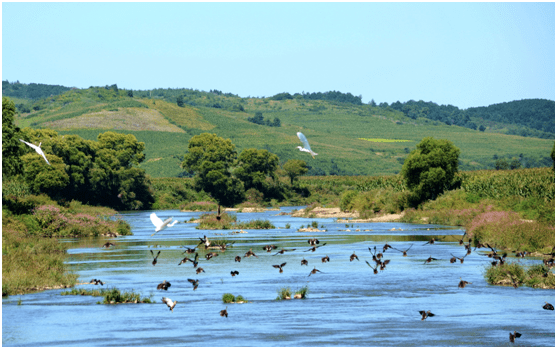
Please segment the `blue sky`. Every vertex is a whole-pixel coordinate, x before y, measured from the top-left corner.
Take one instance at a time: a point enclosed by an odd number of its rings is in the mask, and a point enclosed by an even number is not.
[[[194,3],[4,3],[2,7],[2,80],[54,84],[80,88],[118,84],[119,88],[148,90],[154,88],[191,88],[206,91],[216,89],[242,96],[269,96],[282,92],[323,92],[335,90],[362,96],[363,103],[421,100],[467,108],[529,98],[555,99],[555,3]]]

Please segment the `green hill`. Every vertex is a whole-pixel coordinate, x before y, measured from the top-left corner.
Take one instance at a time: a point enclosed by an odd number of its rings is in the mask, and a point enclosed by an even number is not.
[[[155,177],[167,177],[185,175],[179,167],[191,136],[205,132],[216,133],[219,137],[230,138],[239,152],[245,148],[266,149],[278,155],[282,164],[289,159],[304,159],[311,168],[308,175],[384,175],[398,173],[406,156],[422,138],[429,136],[448,139],[461,149],[460,170],[491,169],[498,158],[518,158],[524,167],[552,166],[550,155],[554,145],[554,140],[493,133],[487,129],[483,132],[463,126],[449,125],[445,122],[397,110],[389,106],[362,104],[360,98],[334,91],[322,94],[294,94],[283,93],[267,98],[244,98],[214,90],[207,92],[188,89],[156,89],[148,91],[135,91],[119,89],[115,84],[110,86],[68,90],[60,94],[34,100],[18,99],[30,112],[21,112],[16,122],[20,127],[51,128],[62,134],[77,134],[88,139],[96,139],[97,134],[109,130],[133,134],[141,141],[146,143],[146,160],[139,166]],[[300,144],[296,134],[299,130],[306,135],[313,150],[319,154],[315,159],[295,148]],[[263,124],[253,123],[254,119],[264,120]],[[270,122],[278,118],[279,124]]]

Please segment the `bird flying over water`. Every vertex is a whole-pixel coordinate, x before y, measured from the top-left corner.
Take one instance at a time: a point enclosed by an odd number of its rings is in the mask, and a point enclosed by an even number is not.
[[[173,310],[177,303],[177,301],[172,302],[172,300],[168,298],[164,297],[162,297],[162,302],[166,304],[169,308],[169,310],[173,312]]]
[[[173,217],[170,217],[163,221],[153,212],[150,216],[151,221],[155,227],[155,232],[151,236],[155,235],[158,232],[162,230],[168,226],[174,225],[177,221],[173,222],[172,225],[168,224],[172,221]]]
[[[168,289],[171,285],[171,283],[166,281],[165,279],[163,282],[163,283],[158,284],[157,286],[157,290],[160,289],[164,290],[168,290]]]
[[[421,320],[423,321],[424,320],[429,317],[432,317],[436,315],[432,313],[431,313],[429,309],[427,312],[422,310],[423,311],[419,311],[419,312],[422,316]]]
[[[313,159],[315,155],[319,155],[311,150],[311,149],[308,141],[304,134],[300,132],[297,132],[297,135],[300,140],[304,146],[305,147],[297,146],[297,148],[301,151],[309,153]]]
[[[190,279],[188,277],[187,281],[191,283],[192,283],[193,287],[194,292],[195,291],[199,285],[199,281],[197,278],[196,280]]]
[[[154,259],[153,260],[152,265],[154,265],[155,266],[157,262],[157,259],[161,252],[162,251],[158,251],[157,255],[155,256],[152,250],[150,250],[151,253]]]
[[[48,165],[51,165],[47,159],[44,153],[40,147],[42,143],[41,141],[38,146],[20,139],[20,141],[26,144],[35,150],[38,154],[42,156]]]
[[[282,273],[283,271],[282,267],[284,267],[287,263],[285,262],[279,265],[271,265],[275,268],[278,268],[279,269],[279,273]]]
[[[521,337],[522,334],[515,331],[513,332],[515,333],[509,333],[509,339],[511,343],[514,343],[516,337],[517,338]]]

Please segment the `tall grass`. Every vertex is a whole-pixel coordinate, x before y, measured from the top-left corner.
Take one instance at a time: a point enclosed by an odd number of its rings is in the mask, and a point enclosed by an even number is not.
[[[485,271],[484,276],[487,282],[493,285],[502,285],[511,286],[516,284],[518,286],[524,285],[537,288],[555,288],[555,275],[547,267],[542,264],[535,265],[530,267],[526,267],[516,262],[502,264],[500,265],[487,267]]]

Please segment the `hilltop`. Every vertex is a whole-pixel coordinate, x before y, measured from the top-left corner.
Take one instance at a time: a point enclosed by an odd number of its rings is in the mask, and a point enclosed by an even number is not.
[[[155,177],[185,176],[179,166],[187,149],[189,139],[194,135],[209,132],[232,140],[239,152],[245,148],[266,149],[278,155],[282,164],[289,159],[304,159],[310,167],[309,175],[385,175],[398,173],[406,156],[422,138],[429,136],[448,139],[461,149],[460,170],[493,169],[497,159],[517,159],[523,167],[552,166],[550,154],[554,144],[554,108],[552,125],[548,125],[548,115],[533,121],[531,127],[524,124],[525,119],[507,110],[536,110],[539,115],[555,102],[544,100],[530,100],[516,101],[495,109],[499,116],[488,120],[489,109],[463,111],[451,106],[439,106],[432,102],[380,103],[363,104],[360,97],[338,92],[290,94],[285,92],[267,98],[241,97],[216,90],[206,92],[189,89],[157,89],[142,91],[120,89],[115,85],[82,89],[36,84],[33,98],[24,92],[31,85],[3,82],[3,94],[9,97],[14,87],[18,87],[19,95],[12,97],[20,112],[16,122],[19,127],[50,128],[62,134],[77,134],[87,139],[95,139],[99,133],[109,130],[133,134],[141,141],[146,143],[146,161],[139,166]],[[300,144],[296,136],[297,131],[303,132],[318,155],[313,159],[295,148]],[[521,132],[525,137],[501,132]],[[37,89],[48,96],[42,96]]]

